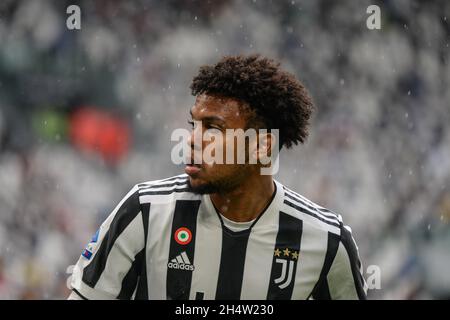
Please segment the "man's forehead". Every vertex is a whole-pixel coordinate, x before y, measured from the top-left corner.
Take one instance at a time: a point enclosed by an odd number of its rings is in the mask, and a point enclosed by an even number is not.
[[[241,108],[242,102],[236,99],[217,95],[202,94],[197,97],[194,105],[191,109],[191,113],[199,113],[204,114],[212,112],[217,113],[223,114],[225,116],[233,114],[239,116],[241,112]]]

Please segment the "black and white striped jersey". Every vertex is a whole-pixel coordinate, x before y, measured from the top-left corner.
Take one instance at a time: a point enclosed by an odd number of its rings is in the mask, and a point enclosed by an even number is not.
[[[71,285],[75,294],[84,299],[294,299],[365,299],[367,289],[357,248],[349,228],[343,225],[342,217],[306,199],[274,180],[276,190],[271,201],[262,214],[246,228],[233,231],[215,209],[208,195],[199,195],[189,191],[186,174],[170,178],[138,184],[125,196],[101,226],[79,258],[72,276]]]

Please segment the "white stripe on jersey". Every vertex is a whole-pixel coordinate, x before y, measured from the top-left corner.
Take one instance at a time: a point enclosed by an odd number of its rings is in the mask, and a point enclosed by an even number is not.
[[[253,254],[247,254],[245,258],[245,264],[241,295],[241,300],[249,300],[254,299],[259,300],[263,300],[267,299],[267,295],[269,284],[273,258],[278,228],[279,216],[279,207],[282,203],[283,199],[282,185],[276,181],[277,193],[271,204],[263,215],[253,228],[250,235],[247,246],[247,252]],[[258,280],[259,274],[267,274],[268,276]]]
[[[167,187],[160,186],[162,187],[154,186],[154,187],[150,189],[146,189],[145,191],[140,190],[139,192],[141,196],[150,195],[161,195],[170,194],[176,192],[183,192],[187,191],[188,186],[186,182],[185,184]]]
[[[140,203],[165,204],[178,200],[197,200],[201,198],[201,196],[190,192],[186,192],[187,187],[188,189],[187,179],[183,177],[182,178],[172,177],[169,182],[171,183],[177,180],[179,183],[186,182],[185,184],[169,186],[165,186],[168,182],[165,180],[160,183],[149,183],[139,184]],[[145,189],[142,185],[146,185]],[[147,185],[151,185],[151,187],[147,187]]]
[[[107,258],[105,268],[98,281],[94,289],[102,289],[111,293],[117,296],[121,289],[122,281],[130,268],[133,261],[129,258],[136,256],[144,247],[144,229],[142,217],[142,213],[139,213],[125,229],[116,240]]]
[[[315,203],[298,193],[286,187],[284,187],[284,189],[302,200],[307,204],[320,210],[324,212],[322,213],[327,213],[331,215],[332,216],[338,216],[335,213]]]
[[[147,195],[141,196],[139,197],[141,204],[150,203],[153,205],[158,204],[162,205],[171,203],[177,200],[196,200],[200,199],[200,196],[192,193],[182,192],[184,193],[177,193],[176,192],[166,195]]]
[[[255,230],[252,230],[247,245],[247,252],[252,254],[246,254],[245,261],[244,273],[240,298],[243,300],[250,300],[254,299],[259,300],[263,300],[267,299],[267,294],[272,266],[272,262],[274,251],[274,245],[276,241],[277,233],[276,231],[270,232],[269,227],[266,233],[260,231],[258,235],[255,234]],[[277,221],[273,221],[276,223],[271,227],[277,230]],[[274,220],[278,218],[278,214],[273,214]],[[261,274],[267,274],[267,277],[260,277]],[[266,244],[266,245],[268,249],[263,245]]]
[[[151,191],[163,191],[178,188],[178,189],[187,187],[188,186],[187,181],[187,179],[175,179],[177,180],[170,181],[166,183],[162,183],[156,184],[150,186],[140,187],[139,192],[139,193],[143,193]]]
[[[306,299],[311,292],[318,280],[321,273],[314,270],[321,270],[324,262],[327,250],[328,236],[328,232],[322,229],[317,228],[316,224],[307,223],[303,223],[302,241],[297,266],[297,272],[294,285],[293,296],[297,299]]]
[[[174,176],[169,178],[151,181],[144,182],[137,185],[140,189],[145,189],[150,188],[156,185],[166,184],[171,183],[177,181],[182,181],[187,179],[189,175],[185,174],[181,174],[181,175]]]
[[[341,242],[340,244],[335,258],[335,262],[330,269],[327,279],[330,293],[332,299],[346,299],[348,300],[353,299],[358,300],[358,295],[355,286],[348,254],[343,244]],[[338,281],[332,279],[340,279],[339,283]]]
[[[340,228],[337,227],[321,221],[315,217],[302,212],[283,203],[281,211],[286,212],[286,213],[291,215],[302,220],[303,220],[304,224],[306,223],[316,227],[317,228],[334,233],[339,235],[340,233]]]
[[[287,198],[288,196],[289,201],[293,201],[299,204],[304,208],[321,216],[331,221],[338,222],[338,219],[337,214],[333,213],[330,211],[325,209],[310,201],[305,201],[303,197],[300,197],[293,192],[286,188],[285,187],[285,191]]]
[[[339,224],[339,222],[337,218],[338,217],[334,215],[332,216],[326,215],[318,210],[312,207],[306,205],[297,198],[293,197],[289,198],[285,200],[288,201],[293,204],[300,207],[314,215],[317,215],[323,219],[334,224]]]
[[[169,252],[173,214],[176,202],[156,203],[152,201],[150,206],[149,225],[149,229],[147,245],[147,269],[148,289],[149,299],[154,300],[166,300],[166,294],[167,265]]]
[[[197,220],[194,259],[195,270],[193,271],[191,289],[189,299],[194,300],[196,297],[196,291],[204,292],[204,300],[211,300],[215,299],[220,265],[222,242],[222,231],[220,227],[220,222],[219,218],[216,214],[212,214],[215,210],[208,195],[203,195]]]

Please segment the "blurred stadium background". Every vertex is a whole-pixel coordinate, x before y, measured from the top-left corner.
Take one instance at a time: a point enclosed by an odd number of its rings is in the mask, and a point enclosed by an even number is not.
[[[450,107],[450,1],[262,1],[218,1],[78,1],[81,11],[81,31],[66,29],[66,9],[73,1],[23,1],[1,0],[0,5],[0,299],[64,299],[68,296],[66,268],[76,261],[90,237],[120,199],[135,183],[175,175],[183,170],[170,162],[170,134],[175,128],[186,127],[187,114],[194,100],[189,91],[190,80],[200,65],[214,62],[224,54],[260,53],[280,60],[285,68],[296,74],[311,92],[317,105],[309,142],[283,154],[277,179],[321,204],[339,212],[352,227],[366,269],[370,265],[380,266],[381,289],[369,290],[369,299],[431,299],[450,298]],[[381,7],[382,30],[366,29],[367,6],[375,3]]]

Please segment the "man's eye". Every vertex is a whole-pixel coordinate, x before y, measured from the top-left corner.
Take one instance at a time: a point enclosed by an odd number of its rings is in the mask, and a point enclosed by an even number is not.
[[[220,131],[221,129],[222,128],[216,125],[205,124],[205,128],[208,129],[215,129]]]

